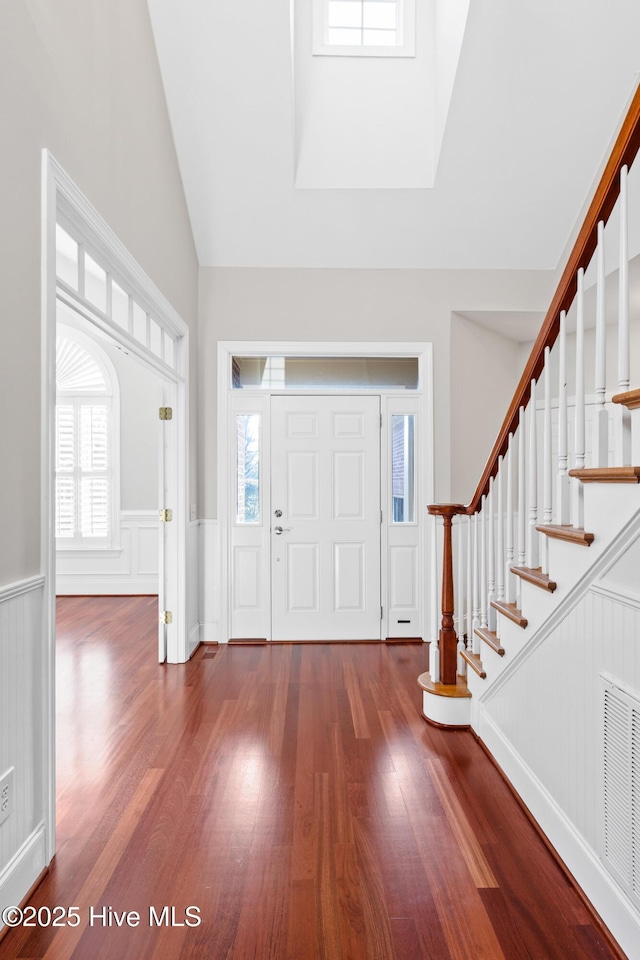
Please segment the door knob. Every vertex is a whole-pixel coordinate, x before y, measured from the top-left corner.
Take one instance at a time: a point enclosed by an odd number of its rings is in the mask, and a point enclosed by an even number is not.
[[[273,529],[276,535],[280,535],[283,533],[290,532],[291,528],[284,528],[281,526],[277,526]]]

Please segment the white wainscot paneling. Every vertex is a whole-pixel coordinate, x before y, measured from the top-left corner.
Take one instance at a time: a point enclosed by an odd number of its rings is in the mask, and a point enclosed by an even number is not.
[[[187,619],[188,653],[190,657],[200,642],[200,621],[199,603],[200,581],[200,559],[199,522],[196,520],[189,523],[187,529]]]
[[[158,511],[154,510],[121,511],[121,546],[119,550],[96,551],[58,551],[56,555],[56,591],[60,595],[154,594],[158,592],[159,527]]]
[[[636,958],[640,940],[640,916],[600,861],[603,824],[603,724],[600,676],[603,672],[629,690],[640,691],[640,598],[622,594],[623,585],[637,582],[637,550],[634,544],[616,557],[615,562],[582,587],[555,626],[543,627],[538,640],[533,638],[524,656],[494,684],[479,704],[478,732],[623,948]],[[608,585],[609,578],[615,582],[615,589]]]
[[[219,558],[219,537],[217,520],[201,519],[199,523],[198,536],[198,565],[200,642],[209,642],[226,641],[227,637],[220,635],[219,625],[220,617],[220,581]]]
[[[0,589],[0,775],[14,768],[14,810],[0,828],[0,909],[20,902],[46,866],[46,852],[43,803],[46,794],[41,747],[45,726],[44,665],[47,661],[42,618],[44,579],[39,577]]]

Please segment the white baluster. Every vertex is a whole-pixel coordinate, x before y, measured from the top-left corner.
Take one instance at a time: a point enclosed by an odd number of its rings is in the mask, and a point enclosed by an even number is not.
[[[494,478],[490,478],[489,492],[487,500],[487,521],[488,525],[487,548],[487,568],[488,572],[487,589],[487,625],[490,630],[495,631],[496,611],[491,605],[491,602],[496,599],[495,547],[495,522],[494,499]]]
[[[575,437],[575,469],[584,469],[586,456],[585,445],[585,382],[584,359],[584,271],[581,267],[578,272],[576,344]],[[583,484],[578,478],[574,478],[573,491],[573,511],[572,520],[574,527],[584,528],[584,495]]]
[[[513,465],[515,453],[515,445],[513,441],[513,433],[510,433],[507,457],[507,496],[506,519],[506,547],[505,570],[505,599],[507,603],[514,603],[514,579],[511,568],[514,563],[514,490]]]
[[[482,629],[486,629],[488,625],[487,610],[487,499],[486,495],[482,497],[482,505],[480,517],[481,525],[480,568],[480,621]]]
[[[431,614],[431,640],[429,652],[429,672],[432,682],[436,683],[440,682],[440,666],[439,643],[440,614],[437,554],[437,537],[438,533],[437,518],[433,515],[431,533],[431,587],[430,592]]]
[[[467,530],[467,560],[466,577],[467,599],[467,627],[466,631],[467,637],[467,642],[466,646],[467,650],[471,651],[473,646],[473,544],[472,517],[468,515],[466,524]]]
[[[458,663],[457,671],[459,675],[466,675],[466,664],[461,655],[465,648],[464,636],[465,628],[464,603],[464,528],[462,516],[457,516],[457,544],[458,548],[457,563],[457,583],[455,588],[454,599],[457,611]]]
[[[520,406],[518,457],[518,537],[517,566],[524,566],[526,562],[526,542],[527,514],[525,472],[526,465],[525,448],[525,408]],[[516,584],[516,604],[520,609],[521,599],[521,580],[518,576]]]
[[[560,315],[559,350],[559,394],[558,429],[558,466],[556,512],[556,523],[560,525],[570,525],[570,479],[568,475],[568,414],[567,391],[566,325],[566,312],[562,311]]]
[[[531,382],[531,397],[529,407],[530,411],[529,418],[529,504],[529,518],[527,536],[527,565],[531,568],[537,568],[539,564],[539,536],[536,530],[536,526],[538,522],[537,511],[537,460],[538,456],[537,445],[537,419],[536,396],[536,382],[534,378]]]
[[[623,393],[628,391],[630,386],[630,342],[629,319],[628,208],[627,175],[627,167],[623,166],[620,173],[620,241],[619,286],[618,345],[618,392]],[[630,411],[622,404],[618,404],[616,418],[616,466],[631,466],[631,422]]]
[[[553,475],[552,450],[552,422],[551,399],[551,375],[550,348],[546,346],[545,351],[544,382],[544,430],[543,471],[543,524],[552,524],[552,497]],[[541,566],[544,573],[549,574],[548,549],[548,538],[544,535],[541,540],[538,533],[539,542],[542,548]]]
[[[472,630],[472,649],[474,654],[479,654],[480,645],[480,641],[474,630],[480,626],[480,576],[479,553],[480,546],[479,541],[479,517],[477,511],[473,518],[473,607]]]
[[[595,382],[595,406],[593,426],[593,466],[598,467],[608,467],[608,416],[605,406],[606,382],[606,324],[605,301],[605,260],[604,237],[604,221],[599,221],[598,226],[596,304]]]
[[[498,601],[504,601],[505,595],[505,589],[504,576],[505,572],[504,537],[504,511],[503,488],[503,469],[504,459],[502,455],[498,459],[497,484],[497,541],[496,564],[497,579],[496,588],[496,596]],[[496,618],[494,616],[494,624],[490,629],[495,630],[495,622]]]

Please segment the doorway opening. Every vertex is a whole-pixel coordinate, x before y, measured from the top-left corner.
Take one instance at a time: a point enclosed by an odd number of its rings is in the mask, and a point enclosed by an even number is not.
[[[356,640],[425,638],[426,615],[423,585],[429,557],[425,542],[430,531],[420,506],[433,498],[433,446],[431,344],[381,343],[225,343],[219,343],[218,400],[219,523],[221,558],[221,639],[289,641]]]
[[[110,369],[116,356],[140,364],[149,383],[155,384],[148,402],[157,423],[156,488],[164,517],[156,526],[158,618],[158,660],[181,663],[189,658],[186,600],[187,469],[188,328],[46,149],[43,154],[42,311],[42,546],[45,586],[44,619],[47,655],[44,670],[49,735],[43,750],[43,779],[48,795],[46,827],[48,861],[55,855],[55,667],[57,550],[67,535],[74,552],[93,553],[93,562],[115,561],[122,555],[123,524],[114,472],[119,466],[109,422],[117,405]],[[60,405],[56,404],[56,384],[59,320],[66,324],[66,392]]]

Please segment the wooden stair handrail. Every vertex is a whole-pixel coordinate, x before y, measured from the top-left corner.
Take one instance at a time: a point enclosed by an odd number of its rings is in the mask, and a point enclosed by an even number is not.
[[[577,292],[577,273],[581,267],[586,269],[597,246],[597,225],[601,220],[606,223],[615,205],[620,190],[619,177],[621,168],[626,165],[630,167],[640,148],[640,86],[638,86],[576,241],[513,398],[473,497],[463,512],[471,516],[480,509],[482,497],[488,492],[490,480],[497,472],[499,457],[506,454],[510,432],[514,433],[517,426],[520,406],[526,406],[530,397],[531,379],[538,379],[544,364],[544,351],[547,346],[552,347],[558,337],[560,313],[569,309]]]
[[[443,517],[444,537],[442,582],[442,620],[438,638],[440,661],[440,679],[445,689],[455,688],[457,681],[457,638],[454,622],[454,591],[452,553],[452,520],[455,515],[474,515],[480,509],[483,497],[488,493],[491,479],[496,476],[500,457],[507,453],[510,434],[516,431],[520,408],[527,406],[531,393],[531,381],[539,378],[544,366],[546,348],[554,345],[559,333],[561,311],[568,311],[577,293],[577,276],[580,268],[586,269],[597,247],[598,222],[607,223],[620,192],[620,170],[626,165],[629,169],[640,149],[640,83],[637,87],[607,163],[539,333],[473,497],[468,505],[456,504],[432,504],[427,507],[430,515]],[[528,624],[514,605],[491,601],[492,606],[509,616],[524,627]]]

